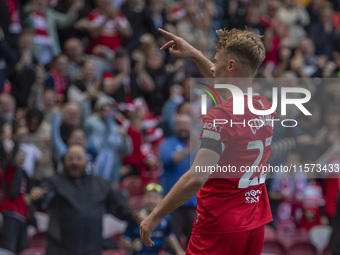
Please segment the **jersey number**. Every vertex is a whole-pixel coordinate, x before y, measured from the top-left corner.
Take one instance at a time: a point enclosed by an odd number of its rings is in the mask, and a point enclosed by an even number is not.
[[[247,145],[247,150],[251,150],[258,149],[259,153],[256,159],[252,165],[248,168],[244,170],[246,171],[242,176],[239,181],[238,188],[248,188],[249,186],[253,186],[257,185],[262,184],[265,182],[266,173],[263,173],[263,167],[259,177],[257,176],[256,176],[252,179],[250,179],[255,171],[258,171],[258,166],[262,159],[264,151],[265,146],[270,146],[272,140],[272,136],[267,138],[266,139],[264,144],[262,140],[249,141],[248,146]]]

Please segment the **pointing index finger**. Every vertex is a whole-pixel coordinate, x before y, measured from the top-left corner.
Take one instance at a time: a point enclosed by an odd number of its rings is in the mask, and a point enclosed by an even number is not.
[[[163,35],[169,39],[174,40],[176,39],[176,36],[173,34],[167,31],[160,28],[158,28],[158,31]]]

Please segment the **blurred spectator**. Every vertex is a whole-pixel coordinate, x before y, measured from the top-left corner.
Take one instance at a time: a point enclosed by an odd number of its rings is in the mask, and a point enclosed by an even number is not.
[[[142,53],[133,54],[136,61],[135,68],[131,70],[131,61],[127,51],[124,49],[117,50],[115,58],[113,62],[114,68],[112,72],[105,73],[103,79],[103,91],[108,95],[114,98],[118,102],[131,102],[135,99],[142,96],[144,92],[145,94],[153,92],[155,86],[153,80],[150,76],[145,70],[145,57]]]
[[[166,26],[168,22],[167,17],[166,6],[167,8],[167,2],[163,0],[148,0],[147,2],[148,8],[150,12],[151,16],[154,26],[156,29],[160,28],[164,28],[165,24]]]
[[[64,45],[64,54],[68,57],[68,61],[67,74],[71,82],[74,81],[81,72],[85,61],[90,60],[94,61],[96,67],[95,70],[95,74],[96,78],[100,78],[105,71],[111,70],[112,66],[111,62],[96,56],[92,55],[87,55],[85,52],[85,47],[84,43],[77,38],[74,37],[67,39]]]
[[[41,66],[39,65],[35,67],[35,80],[30,89],[28,98],[27,99],[27,107],[32,109],[33,108],[41,109],[42,111],[42,98],[44,97],[45,91],[45,82],[47,77],[47,73],[45,69]]]
[[[37,100],[38,107],[37,108],[41,110],[43,112],[44,120],[45,121],[50,125],[52,126],[53,116],[53,112],[56,106],[56,94],[54,90],[50,90],[48,89],[43,92],[42,98],[38,99],[40,98],[35,99]]]
[[[65,100],[65,94],[70,82],[69,78],[67,73],[68,61],[67,57],[64,55],[59,55],[54,58],[52,62],[52,67],[50,72],[50,76],[46,79],[45,86],[48,89],[54,89],[57,95],[57,102],[58,104],[62,104]]]
[[[164,57],[157,51],[155,50],[149,52],[146,56],[146,70],[150,77],[152,77],[153,81],[155,87],[152,93],[148,93],[144,95],[144,97],[151,109],[154,114],[158,116],[161,115],[161,110],[164,104],[169,97],[170,92],[170,88],[172,84],[173,78],[173,71],[166,69],[165,61]]]
[[[40,207],[44,209],[48,208],[50,219],[47,236],[47,254],[84,255],[100,255],[102,247],[102,219],[106,211],[123,220],[133,221],[139,224],[140,218],[137,212],[136,214],[127,206],[119,193],[113,190],[110,184],[99,177],[86,174],[87,159],[85,150],[79,145],[73,145],[68,149],[64,160],[65,168],[64,172],[53,177],[44,182],[41,187],[36,187],[32,189],[30,194],[32,199]]]
[[[320,155],[318,151],[315,150],[315,143],[314,145],[315,138],[320,129],[322,121],[322,112],[321,105],[314,101],[311,101],[306,104],[307,109],[311,112],[312,116],[308,116],[302,115],[298,117],[299,124],[298,129],[300,130],[301,136],[297,140],[299,144],[298,147],[298,151],[303,161],[307,160],[311,160],[316,158]]]
[[[150,13],[144,0],[126,0],[124,4],[122,5],[121,10],[130,23],[132,28],[133,28],[132,35],[125,41],[124,46],[126,48],[131,52],[139,46],[143,40],[143,36],[146,34],[151,34],[154,38],[158,38],[159,35],[155,27]]]
[[[250,1],[248,0],[234,0],[230,1],[218,1],[220,5],[224,6],[226,11],[224,13],[223,24],[226,28],[230,28],[240,20],[244,17],[245,13],[246,6],[248,5]]]
[[[212,17],[205,11],[203,6],[198,5],[194,4],[187,7],[187,13],[185,18],[179,21],[176,25],[177,31],[179,36],[183,38],[189,43],[196,47],[197,47],[197,40],[202,37],[210,38],[214,38],[214,36],[210,27],[212,23]],[[212,41],[209,48],[214,48]]]
[[[88,143],[95,146],[99,153],[96,159],[94,167],[94,174],[99,175],[110,181],[114,187],[115,187],[120,179],[120,168],[122,164],[122,157],[128,155],[132,152],[132,143],[130,138],[118,125],[115,121],[113,109],[114,100],[112,98],[105,96],[101,96],[97,101],[95,106],[96,112],[86,119],[84,124],[87,136],[88,136]]]
[[[270,61],[276,65],[278,65],[279,59],[279,51],[282,46],[282,40],[288,37],[288,33],[284,25],[278,18],[278,12],[280,8],[281,4],[278,0],[270,0],[267,4],[266,14],[262,17],[260,22],[266,27],[266,31],[265,35],[264,40],[266,51],[266,57],[264,61],[264,65],[265,64]]]
[[[177,85],[177,84],[172,86],[170,90],[170,94],[169,98],[165,103],[162,109],[162,127],[164,131],[165,136],[170,136],[173,134],[174,126],[174,120],[175,114],[179,105],[185,100],[188,101],[190,100],[190,80],[191,79],[187,78],[181,82],[181,86]]]
[[[128,128],[127,133],[130,136],[133,143],[133,150],[131,154],[123,159],[124,169],[123,175],[127,175],[136,174],[141,176],[143,187],[150,182],[155,182],[159,181],[161,173],[160,168],[160,162],[157,156],[157,152],[155,153],[151,148],[151,144],[147,141],[146,136],[146,130],[143,126],[143,120],[142,111],[138,109],[134,111],[127,112],[127,117],[131,124]],[[155,137],[155,141],[159,140],[162,137]]]
[[[333,104],[326,106],[322,121],[323,124],[315,135],[315,137],[313,141],[314,148],[316,155],[320,155],[320,156],[330,147],[336,142],[340,139],[340,105],[331,105]],[[312,157],[309,159],[313,159]]]
[[[23,164],[22,167],[29,177],[31,179],[33,176],[35,169],[37,163],[45,163],[46,159],[42,156],[50,156],[48,155],[43,155],[41,151],[38,149],[36,145],[28,141],[28,128],[26,124],[16,123],[13,127],[13,140],[15,145],[15,141],[16,142],[20,144],[19,148],[25,153],[25,159]]]
[[[128,21],[118,8],[113,6],[110,0],[97,0],[97,6],[98,8],[89,13],[88,18],[90,22],[89,27],[89,33],[91,38],[89,48],[89,53],[99,56],[112,58],[113,54],[113,51],[122,46],[122,38],[131,36],[132,32],[132,29]]]
[[[16,104],[15,100],[11,95],[3,93],[1,93],[0,96],[0,123],[7,123],[12,124],[14,120],[16,112],[15,113]]]
[[[178,180],[190,167],[190,148],[189,144],[190,130],[190,116],[182,114],[178,114],[175,119],[174,136],[164,139],[160,147],[160,158],[163,164],[164,170],[164,174],[162,178],[162,183],[164,186],[167,194],[173,186]],[[175,210],[171,215],[172,219],[172,229],[178,240],[184,235],[186,236],[188,242],[190,238],[193,223],[195,216],[197,203],[196,196],[194,196],[182,206]]]
[[[11,1],[7,0],[5,1],[1,1],[0,4],[0,11],[1,9],[0,16],[0,30],[4,29],[3,31],[7,41],[12,49],[16,49],[17,45],[18,36],[22,30],[22,20],[23,16],[22,9],[22,5],[27,1],[19,1],[15,0]]]
[[[83,64],[81,71],[75,79],[67,89],[67,101],[75,102],[79,104],[79,105],[83,107],[84,116],[86,116],[85,109],[90,114],[94,108],[95,103],[101,93],[100,90],[100,84],[101,86],[100,80],[96,79],[96,69],[95,62],[91,60],[86,60]]]
[[[121,244],[130,251],[132,255],[158,255],[165,242],[168,242],[170,246],[176,255],[184,255],[185,253],[181,247],[178,241],[175,236],[171,233],[170,224],[171,217],[168,215],[162,219],[160,225],[155,229],[151,235],[152,240],[155,242],[155,246],[149,247],[145,246],[141,241],[139,235],[140,229],[138,224],[132,223],[129,224],[124,235],[121,239]],[[140,212],[143,219],[147,217],[157,205],[161,201],[163,193],[163,187],[156,183],[149,183],[146,187],[144,192],[143,199],[143,208]]]
[[[323,7],[325,2],[324,0],[311,0],[306,9],[309,15],[310,19],[310,23],[312,24],[316,22],[319,22],[319,18],[320,10],[322,10]]]
[[[326,112],[326,107],[330,104],[339,104],[340,96],[340,88],[338,80],[333,78],[331,79],[324,79],[322,83],[317,88],[317,92],[315,93],[319,96],[315,98],[319,103],[323,114],[324,113]]]
[[[10,157],[14,142],[13,143],[12,136],[12,125],[8,123],[4,123],[1,127],[1,131],[0,148],[0,153],[1,157],[0,160],[0,164],[1,164]]]
[[[313,23],[311,25],[309,29],[310,38],[314,42],[316,50],[316,55],[324,55],[331,59],[336,44],[340,43],[339,37],[336,33],[335,29],[333,25],[333,9],[329,7],[325,7],[321,9],[319,15],[319,19]]]
[[[84,130],[78,127],[73,127],[69,132],[69,137],[65,138],[68,140],[65,144],[61,138],[60,129],[60,114],[57,112],[55,112],[53,117],[52,134],[52,142],[54,146],[54,155],[56,160],[58,172],[59,172],[63,169],[63,165],[64,157],[69,147],[73,145],[80,145],[86,149],[88,162],[87,173],[93,173],[93,164],[98,152],[97,148],[93,147],[95,146],[87,142],[86,134]]]
[[[83,4],[82,0],[74,0],[73,4],[65,14],[58,12],[53,9],[48,7],[48,0],[34,0],[31,4],[27,6],[26,11],[28,15],[26,21],[27,26],[35,31],[34,44],[34,56],[38,59],[40,64],[46,64],[50,62],[54,56],[58,56],[61,52],[57,30],[57,28],[66,27],[73,23],[77,17],[78,10],[82,8]]]
[[[253,32],[258,35],[264,35],[265,33],[266,27],[264,24],[260,23],[260,14],[261,16],[260,10],[258,5],[254,3],[250,3],[246,8],[246,10],[245,15],[243,19],[238,21],[238,23],[234,25],[234,27],[241,30],[246,29]]]
[[[15,99],[16,99],[17,107],[22,108],[26,108],[28,103],[28,99],[33,85],[36,80],[36,73],[38,61],[33,55],[34,39],[34,32],[29,30],[23,30],[19,36],[18,43],[18,51],[19,55],[16,63],[11,69],[8,76],[11,83],[11,92]]]
[[[65,54],[68,58],[68,65],[67,69],[68,77],[69,77],[71,81],[81,72],[81,69],[87,57],[84,52],[84,47],[83,43],[77,38],[73,37],[65,41],[64,48],[64,52]]]
[[[332,145],[316,162],[320,164],[331,171],[323,173],[321,177],[323,177],[322,181],[323,191],[325,203],[324,212],[328,219],[330,225],[333,225],[334,220],[335,220],[337,197],[340,187],[339,185],[340,181],[338,174],[332,171],[340,162],[340,144],[338,140],[332,144]]]
[[[1,94],[4,90],[5,83],[7,79],[7,68],[8,64],[13,65],[15,64],[16,60],[16,56],[15,52],[12,48],[8,42],[8,38],[6,38],[3,30],[1,26],[0,27],[0,92]]]
[[[305,174],[301,173],[299,167],[297,173],[285,173],[281,172],[274,175],[271,183],[270,184],[270,189],[269,196],[272,202],[271,206],[274,208],[274,221],[275,227],[287,230],[293,233],[297,226],[300,222],[302,215],[302,201],[304,197],[304,191],[307,184],[307,180]],[[298,153],[292,152],[287,155],[284,165],[287,166],[293,165],[297,167],[301,166],[301,158]]]
[[[29,109],[26,114],[26,120],[28,131],[29,131],[27,139],[28,142],[35,145],[42,153],[42,157],[44,160],[38,162],[34,169],[33,177],[32,179],[35,183],[40,182],[45,179],[51,177],[55,173],[52,161],[51,135],[51,125],[44,121],[44,117],[42,112],[38,110],[34,109]]]
[[[70,135],[71,131],[75,128],[79,127],[81,124],[81,114],[79,106],[75,103],[73,102],[69,102],[64,105],[61,111],[60,136],[61,135],[62,142],[66,144],[67,144],[67,140]]]
[[[277,14],[279,19],[288,29],[289,33],[289,37],[290,47],[296,47],[300,41],[302,37],[306,36],[306,32],[304,27],[308,26],[310,22],[310,19],[308,14],[304,7],[296,5],[293,0],[284,0],[282,5]]]
[[[304,194],[302,202],[303,214],[302,219],[301,217],[300,227],[305,229],[308,231],[314,226],[324,224],[328,224],[328,221],[321,209],[325,204],[323,196],[323,189],[321,184],[315,179],[309,178],[304,190]]]
[[[319,70],[318,63],[319,59],[318,58],[315,54],[315,46],[313,42],[310,38],[305,37],[301,39],[297,48],[294,53],[294,55],[291,60],[291,67],[290,65],[291,70],[295,72],[299,77],[303,78],[314,77],[314,75],[316,75]]]
[[[79,20],[85,19],[87,15],[87,11],[85,8],[84,3],[89,2],[85,0],[80,0],[82,4],[81,3],[81,7],[77,10],[77,16],[76,20],[71,23],[71,24],[58,28],[58,35],[59,41],[61,46],[63,46],[67,39],[74,37],[81,38],[85,38],[86,34],[84,29],[82,29],[81,24],[79,27]],[[66,14],[72,6],[76,0],[61,0],[54,8],[57,12],[61,13]]]
[[[9,159],[4,162],[4,169],[2,179],[0,175],[0,180],[2,183],[2,191],[4,195],[2,203],[0,205],[0,210],[4,218],[3,221],[1,247],[16,253],[19,253],[28,247],[27,227],[27,222],[29,214],[29,207],[30,203],[29,194],[31,187],[29,178],[26,173],[22,168],[25,158],[25,152],[18,148],[20,144],[16,143],[10,155]]]

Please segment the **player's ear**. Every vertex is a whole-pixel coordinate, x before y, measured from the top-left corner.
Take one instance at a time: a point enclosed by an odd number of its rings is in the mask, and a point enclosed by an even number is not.
[[[230,71],[235,71],[237,66],[237,64],[235,60],[231,59],[230,59],[227,64],[227,69],[230,73]]]

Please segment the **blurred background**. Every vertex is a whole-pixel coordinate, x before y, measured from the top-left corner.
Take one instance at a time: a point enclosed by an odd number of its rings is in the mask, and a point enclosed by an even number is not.
[[[143,209],[143,188],[150,182],[162,183],[166,193],[183,173],[190,168],[190,149],[188,145],[190,126],[190,77],[202,77],[197,67],[190,59],[178,59],[159,49],[167,40],[156,29],[163,28],[183,38],[212,60],[215,53],[216,29],[247,29],[261,36],[266,49],[266,58],[256,74],[254,89],[270,99],[272,87],[302,86],[311,92],[313,98],[305,105],[313,116],[304,116],[295,108],[289,108],[285,119],[296,119],[300,125],[294,128],[284,128],[280,125],[275,126],[271,157],[268,163],[274,166],[284,164],[290,165],[319,164],[326,167],[322,174],[313,173],[289,174],[266,180],[275,221],[266,227],[265,251],[275,254],[318,254],[332,254],[326,249],[333,224],[337,224],[336,204],[339,187],[340,141],[340,0],[268,0],[262,1],[240,0],[9,0],[0,0],[0,128],[1,134],[0,207],[3,214],[18,207],[8,207],[1,202],[8,194],[5,189],[12,183],[6,179],[6,161],[17,143],[21,144],[16,164],[22,168],[31,186],[36,186],[63,170],[63,160],[68,147],[74,144],[85,146],[88,155],[87,174],[100,175],[111,183],[113,189],[121,191],[127,204],[136,210]],[[28,201],[31,213],[19,219],[28,227],[26,245],[11,252],[25,254],[45,254],[46,234],[48,227],[48,212],[34,207]],[[125,232],[126,223],[106,214],[103,220],[103,254],[127,254],[119,240]],[[184,249],[189,237],[197,201],[191,201],[173,216],[172,231]],[[22,192],[22,200],[29,193],[28,189]],[[172,253],[165,247],[162,254]],[[0,241],[2,245],[3,236],[11,233],[3,232]],[[177,153],[176,161],[171,157]],[[182,221],[188,224],[175,224]]]

